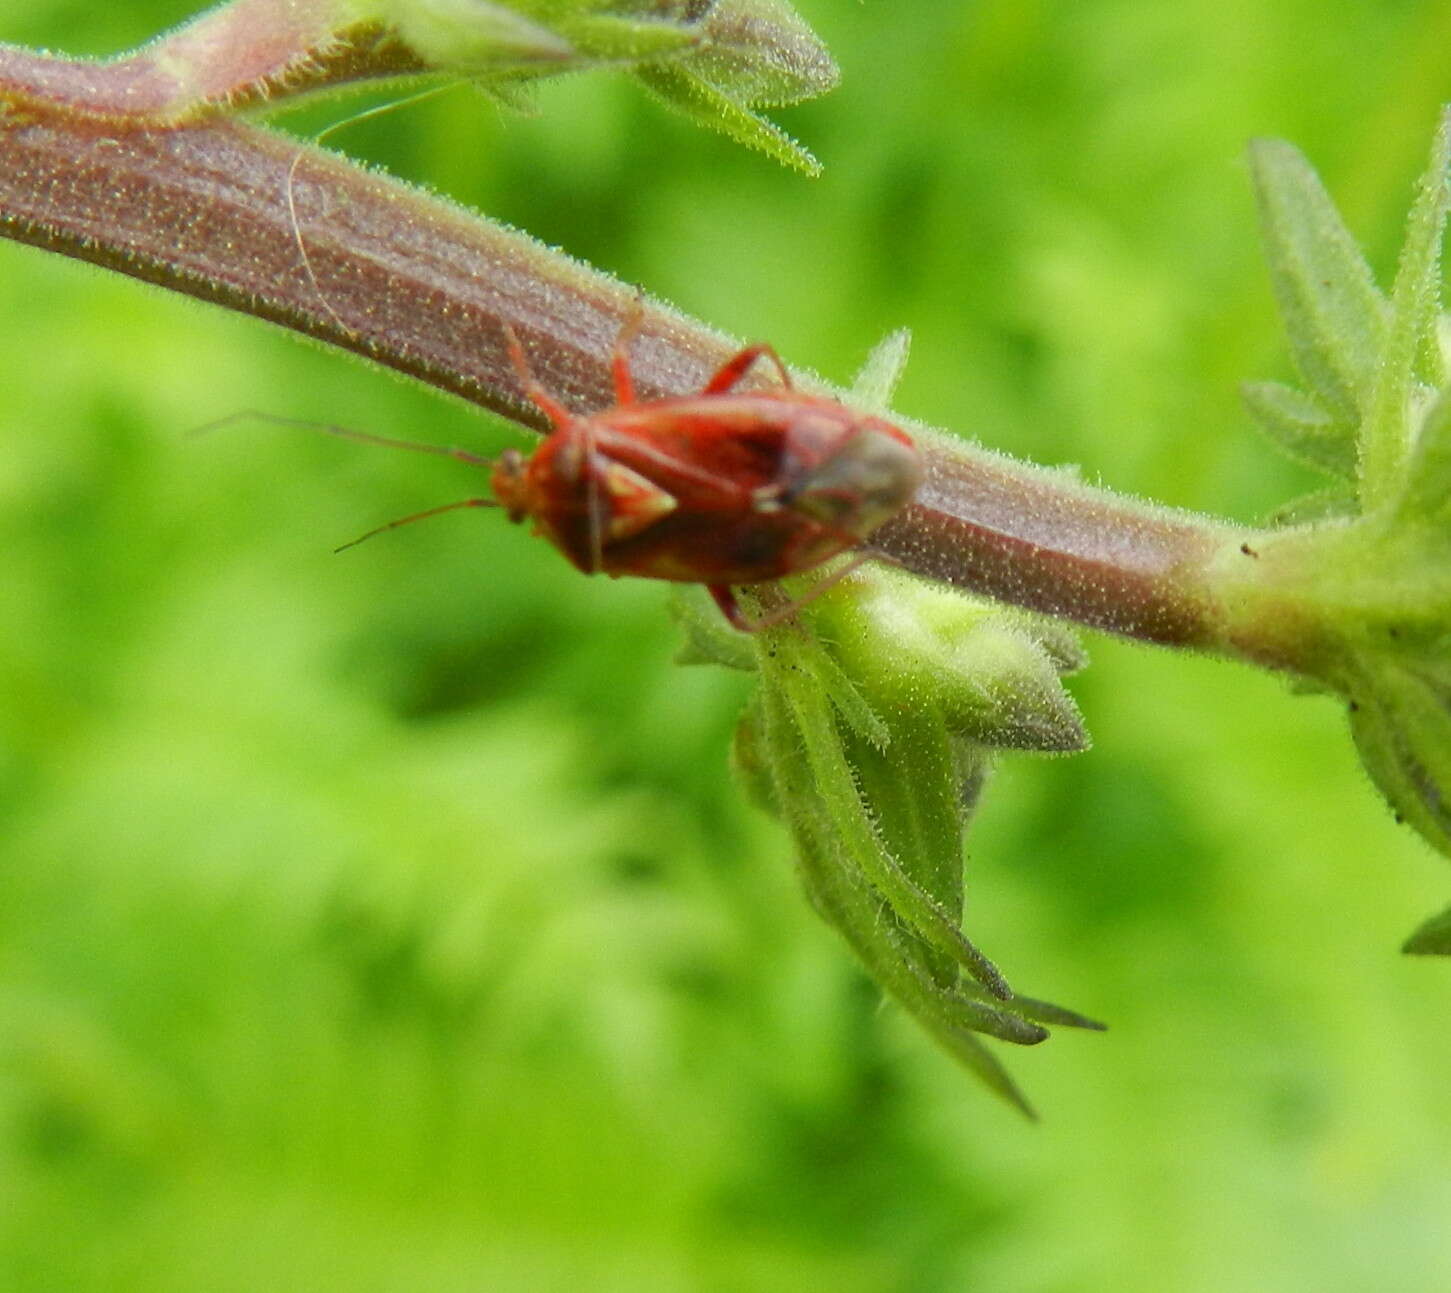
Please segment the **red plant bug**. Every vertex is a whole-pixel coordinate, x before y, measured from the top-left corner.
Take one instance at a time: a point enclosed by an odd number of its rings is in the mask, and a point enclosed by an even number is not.
[[[923,478],[921,457],[909,436],[883,419],[857,413],[833,399],[798,391],[774,347],[760,343],[745,347],[723,363],[698,394],[640,402],[635,396],[628,351],[643,314],[638,298],[615,340],[612,361],[616,405],[592,415],[571,414],[534,376],[514,329],[503,324],[507,350],[525,395],[547,416],[554,429],[530,456],[508,450],[491,466],[492,499],[472,498],[419,512],[370,530],[341,549],[391,529],[453,510],[501,505],[515,523],[526,519],[581,571],[704,584],[732,626],[745,631],[757,630],[792,614],[799,599],[750,624],[737,605],[731,586],[764,583],[811,570],[858,545],[910,501]],[[354,332],[328,301],[318,283],[298,217],[294,181],[306,151],[299,149],[288,168],[285,195],[301,264],[327,311],[346,332]],[[485,467],[488,461],[465,450],[407,443],[324,425],[315,429],[368,443],[440,454]],[[765,390],[736,390],[760,358],[774,366],[781,385]],[[816,592],[855,568],[849,564]],[[360,113],[358,120],[400,104]],[[319,139],[349,123],[339,122],[322,133]]]
[[[339,552],[383,532],[454,510],[501,506],[513,521],[531,520],[535,529],[581,571],[704,584],[732,626],[748,633],[780,621],[803,603],[797,599],[752,624],[741,612],[731,587],[764,583],[811,570],[858,545],[910,501],[922,478],[921,456],[907,434],[882,419],[856,412],[836,401],[797,390],[776,351],[764,343],[743,348],[720,367],[697,395],[637,401],[627,349],[639,320],[636,314],[618,334],[612,364],[617,404],[594,415],[574,415],[534,377],[516,333],[505,324],[506,345],[523,390],[555,427],[530,456],[508,449],[494,462],[467,450],[403,441],[328,425],[274,419],[365,443],[440,455],[491,469],[492,498],[467,498],[388,522],[339,547]],[[763,390],[734,389],[762,357],[774,365],[782,384]]]
[[[750,585],[808,571],[857,545],[910,501],[922,478],[921,457],[909,436],[883,419],[858,413],[829,398],[798,391],[774,348],[762,343],[746,347],[722,364],[698,394],[637,402],[627,353],[639,315],[620,331],[612,357],[616,406],[585,417],[567,411],[534,377],[517,336],[505,325],[507,349],[525,393],[547,416],[555,429],[529,457],[507,450],[492,469],[492,494],[514,522],[526,519],[581,571],[704,584],[732,625],[747,632],[764,626],[746,621],[731,591],[733,585]],[[774,365],[782,384],[765,390],[735,390],[762,357]]]

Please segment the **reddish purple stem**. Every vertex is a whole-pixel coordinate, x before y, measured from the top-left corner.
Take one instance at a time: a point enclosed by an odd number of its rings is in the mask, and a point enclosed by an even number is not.
[[[220,109],[232,111],[276,97],[290,96],[359,81],[424,72],[429,69],[380,22],[340,22],[338,0],[232,0],[138,50],[103,62],[41,55],[25,48],[0,45],[0,98],[82,118],[128,124],[176,125]]]
[[[520,389],[506,352],[504,325],[519,334],[540,380],[573,410],[595,410],[613,402],[610,361],[614,340],[637,300],[632,290],[521,235],[502,230],[437,199],[256,127],[224,119],[146,130],[30,108],[0,116],[0,234],[267,319],[354,352],[541,430],[542,416]],[[1229,532],[1201,518],[1148,509],[1049,473],[931,435],[923,440],[929,475],[918,501],[877,535],[873,548],[914,572],[1112,632],[1179,646],[1211,646],[1215,640],[1213,607],[1198,573]],[[698,390],[739,343],[647,301],[631,360],[641,399]]]

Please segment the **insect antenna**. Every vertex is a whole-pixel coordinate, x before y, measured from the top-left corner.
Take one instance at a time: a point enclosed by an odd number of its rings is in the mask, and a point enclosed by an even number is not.
[[[192,437],[207,435],[247,420],[256,420],[270,424],[322,434],[374,446],[445,457],[487,469],[494,467],[494,460],[461,448],[410,441],[377,435],[334,424],[271,414],[257,410],[242,410],[197,427],[188,433]]]
[[[335,554],[352,548],[373,537],[398,528],[456,510],[479,508],[496,508],[502,506],[496,500],[483,498],[470,498],[432,508],[397,519],[376,527],[334,549]]]
[[[207,434],[244,420],[253,418],[278,425],[315,432],[374,446],[408,451],[449,458],[487,469],[494,467],[494,460],[457,447],[436,445],[391,438],[327,423],[279,416],[252,410],[245,410],[219,419],[192,430],[189,434],[194,437]],[[386,531],[451,511],[469,508],[492,508],[502,506],[495,499],[471,498],[433,508],[385,523],[334,549],[334,553],[340,553]]]

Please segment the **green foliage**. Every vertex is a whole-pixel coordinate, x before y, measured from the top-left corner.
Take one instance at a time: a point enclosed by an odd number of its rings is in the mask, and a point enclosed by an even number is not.
[[[1310,391],[1289,402],[1288,393],[1259,405],[1251,399],[1252,412],[1263,406],[1272,414],[1265,425],[1273,434],[1281,424],[1324,424],[1353,446],[1357,428],[1373,406],[1377,369],[1385,344],[1389,310],[1358,247],[1311,167],[1293,146],[1281,140],[1263,140],[1251,146],[1250,159],[1260,205],[1267,258],[1295,364]]]
[[[1451,498],[1451,406],[1441,342],[1441,249],[1451,192],[1451,110],[1444,110],[1410,216],[1393,291],[1386,300],[1314,173],[1293,147],[1272,141],[1257,144],[1252,155],[1268,257],[1295,362],[1309,392],[1268,384],[1246,389],[1247,405],[1290,453],[1356,483],[1355,511],[1304,523],[1259,552],[1313,626],[1305,672],[1348,697],[1352,732],[1368,773],[1398,814],[1443,854],[1451,855],[1451,536],[1446,499]],[[1411,940],[1424,953],[1437,942],[1422,931]]]
[[[1451,908],[1426,921],[1413,934],[1402,949],[1409,954],[1451,955]]]
[[[835,84],[838,72],[828,52],[786,0],[721,0],[705,9],[677,0],[645,5],[610,0],[514,0],[461,4],[445,0],[348,0],[349,12],[382,17],[396,27],[401,38],[434,70],[469,76],[490,92],[507,95],[511,87],[562,72],[609,65],[623,67],[670,107],[789,166],[813,175],[821,169],[809,153],[758,112],[758,108],[795,103],[825,92]]]
[[[248,406],[489,451],[513,440],[462,410],[286,337],[8,245],[0,248],[3,603],[0,619],[0,1191],[0,1286],[23,1289],[629,1290],[1304,1290],[1401,1293],[1451,1284],[1446,1165],[1451,1148],[1444,965],[1386,956],[1391,941],[1444,894],[1444,874],[1368,795],[1330,705],[1226,665],[1095,643],[1093,669],[1070,681],[1098,743],[1090,758],[1005,761],[974,825],[968,927],[1026,985],[1112,1019],[1106,1038],[1062,1034],[1013,1060],[1047,1117],[1031,1130],[992,1104],[879,995],[800,900],[788,840],[720,775],[746,686],[722,670],[677,670],[660,588],[580,579],[542,545],[484,515],[447,517],[333,559],[330,548],[373,524],[475,489],[471,474],[262,428],[196,444],[185,430]],[[846,373],[883,329],[910,321],[918,339],[898,407],[1172,503],[1252,517],[1313,482],[1242,432],[1233,383],[1279,354],[1236,151],[1248,135],[1273,129],[1314,156],[1384,272],[1446,71],[1444,7],[1351,0],[1329,20],[1324,3],[837,4],[809,8],[848,74],[843,91],[788,121],[829,164],[806,186],[596,76],[540,87],[541,116],[500,120],[462,95],[357,126],[339,141],[832,373]],[[3,38],[102,54],[146,38],[187,6],[46,4],[8,5]]]
[[[946,1049],[1000,1095],[1031,1115],[1030,1106],[976,1033],[1028,1046],[1046,1040],[1045,1023],[1098,1028],[1081,1015],[1015,994],[996,967],[963,932],[963,841],[994,751],[1017,749],[1070,754],[1087,745],[1075,706],[1057,679],[1063,662],[1052,655],[1032,623],[985,604],[884,573],[851,575],[817,599],[806,616],[809,632],[791,622],[760,634],[756,656],[761,685],[737,742],[758,797],[773,806],[792,831],[804,884],[818,911],[843,935],[871,973]],[[1055,646],[1062,633],[1043,629]]]
[[[1251,384],[1244,393],[1251,412],[1288,451],[1336,475],[1358,480],[1362,512],[1371,514],[1418,491],[1445,494],[1444,481],[1415,482],[1425,469],[1408,474],[1405,462],[1416,446],[1425,407],[1446,376],[1439,334],[1441,285],[1440,251],[1451,192],[1451,112],[1444,113],[1409,222],[1391,300],[1379,291],[1365,260],[1309,164],[1291,145],[1275,140],[1260,141],[1250,149],[1266,253],[1294,361],[1308,390],[1303,392],[1275,383]]]

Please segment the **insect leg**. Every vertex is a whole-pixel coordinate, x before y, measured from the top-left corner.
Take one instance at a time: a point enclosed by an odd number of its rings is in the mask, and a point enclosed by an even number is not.
[[[713,585],[707,585],[707,591],[732,627],[742,632],[749,633],[756,631],[760,626],[752,623],[745,618],[731,588],[726,585]]]
[[[743,632],[754,633],[770,628],[792,617],[801,609],[827,592],[838,583],[852,574],[868,561],[875,559],[875,554],[864,553],[854,557],[821,580],[806,593],[774,608],[754,622],[746,619],[729,587],[712,585],[707,589],[732,626]]]
[[[502,327],[508,356],[524,393],[549,419],[556,430],[562,429],[573,421],[573,415],[547,391],[534,375],[517,334],[509,323],[504,323]]]
[[[741,381],[758,358],[766,357],[776,368],[783,386],[789,389],[793,387],[790,376],[774,347],[767,343],[757,343],[741,350],[718,369],[702,390],[701,394],[718,394],[731,390]]]
[[[581,444],[585,482],[590,561],[590,573],[597,573],[603,569],[603,555],[604,537],[607,519],[605,499],[602,495],[600,486],[602,471],[593,428],[589,420],[581,420],[577,425]]]
[[[638,291],[617,335],[612,354],[612,370],[617,406],[631,405],[637,401],[630,365],[630,348],[638,334],[644,313],[642,296]]]

